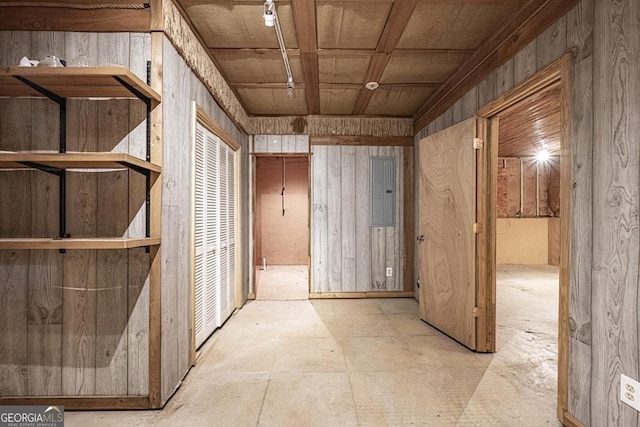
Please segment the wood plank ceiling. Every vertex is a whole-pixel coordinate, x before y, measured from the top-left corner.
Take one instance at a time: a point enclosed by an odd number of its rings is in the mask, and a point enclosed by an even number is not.
[[[556,87],[530,97],[515,105],[499,115],[499,139],[498,156],[503,157],[521,157],[534,156],[543,149],[553,155],[559,155],[561,147],[560,141],[561,133],[561,88]]]
[[[296,90],[292,97],[287,92],[287,77],[274,28],[263,25],[263,0],[173,0],[179,4],[200,40],[250,116],[329,115],[379,116],[414,118],[414,129],[420,129],[436,118],[458,99],[572,8],[580,0],[274,0],[290,62]],[[375,91],[366,89],[365,84],[372,81],[380,85]]]
[[[400,117],[412,117],[481,44],[527,4],[527,0],[280,0],[275,2],[296,86],[295,97],[287,96],[287,77],[274,29],[263,24],[263,1],[239,0],[178,0],[212,57],[250,115],[366,115]],[[381,85],[374,92],[363,86],[370,81],[377,81]]]

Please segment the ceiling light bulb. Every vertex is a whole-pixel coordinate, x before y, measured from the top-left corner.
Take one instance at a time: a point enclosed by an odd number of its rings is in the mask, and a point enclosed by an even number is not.
[[[551,155],[550,154],[548,150],[544,149],[543,149],[539,151],[538,151],[535,156],[537,162],[541,163],[545,163],[549,161]]]
[[[266,10],[263,16],[265,23],[266,27],[273,27],[275,24],[275,16],[271,10]]]
[[[264,11],[263,18],[265,22],[265,25],[269,27],[273,27],[275,24],[275,16],[274,5],[272,0],[267,0],[264,4]]]

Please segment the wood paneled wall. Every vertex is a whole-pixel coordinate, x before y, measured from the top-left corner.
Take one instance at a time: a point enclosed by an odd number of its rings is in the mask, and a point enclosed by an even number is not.
[[[578,5],[482,83],[470,91],[448,111],[416,135],[416,140],[472,116],[477,109],[527,78],[567,52],[571,52],[573,60],[571,75],[571,226],[570,284],[569,413],[586,426],[616,426],[635,427],[640,424],[637,412],[619,401],[620,373],[639,379],[640,375],[639,286],[640,245],[638,215],[640,168],[640,84],[640,3],[635,0],[583,0]]]
[[[162,402],[166,401],[171,395],[189,369],[191,327],[190,314],[190,270],[192,266],[190,259],[191,229],[191,196],[193,183],[191,179],[193,141],[192,128],[195,119],[192,115],[192,105],[193,99],[217,123],[241,144],[240,154],[241,175],[240,201],[248,201],[248,158],[249,138],[235,126],[166,37],[163,43],[163,120],[164,162],[163,166],[162,269]],[[242,227],[242,265],[243,301],[248,294],[248,224],[244,223]],[[242,210],[246,213],[246,203],[242,202]],[[242,220],[246,222],[249,217],[243,213]]]
[[[0,348],[0,396],[144,396],[148,394],[148,277],[149,255],[141,249],[105,251],[73,250],[62,253],[50,250],[0,251],[0,334],[4,343]],[[145,236],[144,177],[132,171],[72,172],[67,173],[67,230],[72,237],[123,236]],[[16,65],[21,57],[40,58],[51,54],[70,60],[81,54],[88,55],[98,64],[107,63],[125,65],[145,81],[150,49],[150,35],[119,33],[0,32],[0,66]],[[67,107],[67,151],[110,151],[125,152],[145,158],[145,106],[137,101],[122,100],[114,101],[69,100]],[[1,171],[0,177],[0,233],[2,237],[52,237],[58,234],[58,178],[39,171]],[[58,151],[58,106],[49,100],[0,99],[0,150],[18,151],[25,150]]]
[[[309,135],[254,135],[253,153],[309,153]]]
[[[331,146],[313,145],[312,150],[312,231],[311,244],[312,254],[311,292],[333,292],[403,291],[403,267],[405,259],[404,242],[404,155],[405,147]],[[396,227],[369,227],[369,160],[370,156],[388,156],[396,158]],[[385,277],[385,267],[393,267],[393,277]]]

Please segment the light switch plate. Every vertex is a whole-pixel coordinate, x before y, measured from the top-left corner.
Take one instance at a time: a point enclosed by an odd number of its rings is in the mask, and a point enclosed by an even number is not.
[[[633,379],[622,374],[621,375],[621,388],[620,397],[621,401],[635,409],[636,411],[640,412],[640,383]]]

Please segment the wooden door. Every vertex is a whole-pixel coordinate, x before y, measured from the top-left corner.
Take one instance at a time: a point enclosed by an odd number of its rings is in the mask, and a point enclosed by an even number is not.
[[[424,236],[419,246],[420,291],[419,296],[421,318],[428,323],[471,349],[476,349],[476,319],[473,314],[476,303],[475,253],[476,249],[476,238],[473,228],[476,212],[476,156],[473,144],[475,129],[475,119],[470,119],[421,140],[419,150],[419,202],[420,210],[418,234]]]

